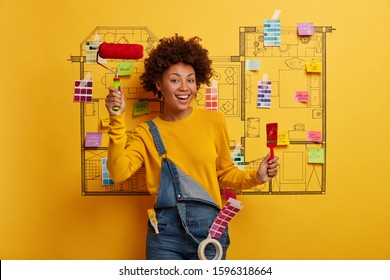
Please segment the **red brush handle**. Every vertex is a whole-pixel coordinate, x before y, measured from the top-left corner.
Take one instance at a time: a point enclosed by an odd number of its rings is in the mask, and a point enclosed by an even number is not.
[[[274,157],[274,150],[272,146],[270,149],[270,155],[269,160],[272,160]]]

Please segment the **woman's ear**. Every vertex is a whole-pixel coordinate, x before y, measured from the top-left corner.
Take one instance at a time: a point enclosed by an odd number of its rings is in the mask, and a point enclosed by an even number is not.
[[[160,81],[156,81],[155,85],[157,90],[160,91],[161,91],[161,85]]]

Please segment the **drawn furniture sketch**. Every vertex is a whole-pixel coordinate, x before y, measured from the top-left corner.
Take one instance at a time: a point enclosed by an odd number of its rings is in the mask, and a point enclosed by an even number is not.
[[[289,144],[276,147],[275,153],[279,158],[280,167],[278,175],[270,182],[251,189],[238,192],[238,194],[272,195],[277,194],[324,194],[326,190],[326,36],[334,30],[331,26],[314,26],[315,34],[310,36],[298,36],[296,27],[281,27],[281,46],[265,47],[263,27],[249,27],[239,27],[239,54],[211,57],[215,74],[213,78],[218,85],[218,110],[224,114],[228,123],[231,151],[239,147],[243,162],[243,169],[257,169],[262,159],[268,152],[266,145],[266,123],[277,122],[280,130],[286,132],[290,140]],[[115,74],[93,62],[93,53],[89,56],[90,47],[97,39],[101,42],[142,44],[144,48],[144,58],[132,62],[133,72],[131,76],[120,77],[127,104],[126,110],[128,134],[138,123],[151,119],[160,114],[162,106],[153,94],[144,92],[140,84],[139,77],[143,70],[143,61],[160,40],[146,27],[97,27],[80,43],[80,55],[70,57],[71,63],[79,63],[81,81],[88,73],[92,74],[93,86],[93,102],[80,102],[81,177],[82,195],[146,195],[145,171],[143,167],[123,184],[102,184],[102,159],[106,159],[108,141],[107,128],[102,122],[109,117],[104,102],[105,97]],[[257,108],[257,83],[262,80],[263,74],[267,74],[272,84],[271,101],[271,109]],[[102,144],[98,147],[85,147],[86,132],[102,132]],[[151,111],[147,114],[133,116],[133,104],[141,101],[147,101]],[[193,105],[205,108],[205,87],[201,87]],[[306,71],[306,65],[308,61],[321,64],[322,69],[321,73],[311,73]],[[309,162],[308,156],[317,156],[309,151],[314,148],[319,148],[323,152],[321,162]],[[297,91],[304,91],[309,93],[309,102],[296,102],[293,95]],[[323,139],[319,142],[307,141],[307,131],[320,131]],[[247,60],[260,60],[262,66],[256,71],[246,71]],[[105,65],[115,71],[118,61],[108,59]]]

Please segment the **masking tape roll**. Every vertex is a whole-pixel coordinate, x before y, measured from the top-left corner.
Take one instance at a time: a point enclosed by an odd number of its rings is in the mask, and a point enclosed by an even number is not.
[[[206,256],[205,255],[205,250],[207,246],[207,245],[211,244],[215,247],[216,251],[216,254],[212,260],[221,260],[223,255],[223,251],[222,246],[218,240],[214,239],[209,236],[200,243],[198,247],[198,256],[200,260],[208,260]]]

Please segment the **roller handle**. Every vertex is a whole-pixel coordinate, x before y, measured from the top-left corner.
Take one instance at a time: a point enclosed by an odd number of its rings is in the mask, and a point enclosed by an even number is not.
[[[118,90],[119,90],[120,84],[120,79],[118,77],[114,77],[113,82],[113,87]],[[113,111],[117,111],[121,108],[118,106],[113,106],[112,109]]]

